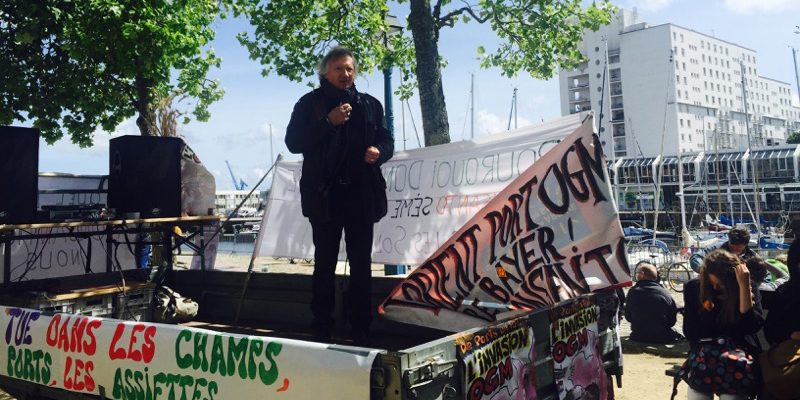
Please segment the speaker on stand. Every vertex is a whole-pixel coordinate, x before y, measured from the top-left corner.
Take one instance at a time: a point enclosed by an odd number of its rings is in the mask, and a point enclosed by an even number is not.
[[[147,136],[123,136],[110,140],[108,199],[108,205],[121,217],[138,213],[140,218],[181,217],[181,155],[183,140],[179,138]]]
[[[32,128],[5,126],[0,126],[0,224],[24,224],[36,222],[38,197],[38,170],[39,130]]]

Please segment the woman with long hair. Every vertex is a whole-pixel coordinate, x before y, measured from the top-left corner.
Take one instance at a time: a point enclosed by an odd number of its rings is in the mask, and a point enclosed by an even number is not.
[[[687,282],[684,293],[684,303],[685,307],[683,331],[693,350],[697,350],[702,342],[724,337],[745,348],[752,354],[756,354],[761,350],[755,335],[761,328],[764,320],[758,289],[754,288],[750,279],[750,273],[746,266],[736,255],[724,250],[716,250],[705,257],[697,279]],[[713,393],[705,393],[692,388],[690,383],[688,400],[713,399]],[[737,395],[721,394],[720,399],[744,399],[746,395]]]

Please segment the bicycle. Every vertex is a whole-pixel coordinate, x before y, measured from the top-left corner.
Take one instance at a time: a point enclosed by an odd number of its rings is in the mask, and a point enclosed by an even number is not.
[[[654,262],[643,260],[637,263],[632,277],[632,281],[636,281],[635,272],[641,264],[646,263],[653,265],[656,265],[659,282],[663,282],[667,285],[674,291],[679,293],[683,292],[683,290],[685,283],[694,278],[694,271],[683,261],[679,261],[669,260],[659,265]],[[651,255],[650,257],[654,259],[660,256],[657,255]]]

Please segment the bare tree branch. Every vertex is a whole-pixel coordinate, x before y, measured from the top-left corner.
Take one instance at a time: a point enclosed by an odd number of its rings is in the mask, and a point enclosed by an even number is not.
[[[446,26],[453,27],[455,22],[455,17],[464,13],[470,14],[477,22],[482,23],[486,22],[490,17],[489,15],[483,18],[479,17],[468,3],[465,1],[466,6],[456,10],[452,11],[444,16],[440,18],[436,14],[435,17],[437,31],[440,27]]]

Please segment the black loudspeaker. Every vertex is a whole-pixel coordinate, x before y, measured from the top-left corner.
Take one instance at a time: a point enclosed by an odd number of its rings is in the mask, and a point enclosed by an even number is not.
[[[38,191],[38,166],[39,133],[38,129],[6,126],[0,126],[0,224],[23,224],[36,222]]]
[[[108,205],[121,217],[126,217],[126,214],[138,212],[141,218],[168,217],[181,217],[181,156],[183,140],[179,138],[146,136],[123,136],[110,140],[108,199]]]

